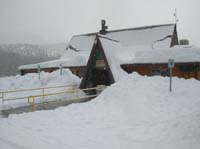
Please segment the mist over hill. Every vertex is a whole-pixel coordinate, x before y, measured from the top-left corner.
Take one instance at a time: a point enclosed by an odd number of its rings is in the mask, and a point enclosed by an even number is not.
[[[66,43],[62,43],[49,45],[39,45],[27,44],[23,44],[19,43],[21,44],[0,44],[0,76],[6,76],[15,75],[19,73],[18,68],[21,65],[36,63],[46,61],[53,60],[59,58],[62,54],[64,52]]]

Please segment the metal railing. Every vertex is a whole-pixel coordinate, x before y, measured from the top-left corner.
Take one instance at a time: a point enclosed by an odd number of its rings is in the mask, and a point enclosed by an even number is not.
[[[77,87],[74,85],[67,85],[65,86],[59,86],[43,87],[34,88],[24,89],[14,90],[4,91],[0,91],[0,96],[1,94],[0,99],[2,100],[2,104],[4,104],[5,101],[11,101],[15,100],[26,99],[30,98],[31,95],[23,96],[16,97],[12,98],[6,98],[6,95],[14,93],[21,93],[33,91],[41,91],[41,94],[38,94],[38,96],[42,96],[44,100],[45,95],[45,91],[52,89],[67,88],[75,89]],[[35,96],[37,95],[32,95]]]
[[[48,96],[58,95],[62,94],[75,93],[75,96],[72,98],[68,98],[68,102],[70,100],[77,100],[86,99],[93,98],[98,96],[98,94],[89,95],[79,96],[79,92],[97,90],[100,91],[101,89],[101,91],[105,89],[101,87],[94,87],[92,88],[78,89],[74,89],[63,92],[52,93],[48,94],[41,95],[29,96],[28,99],[28,103],[32,105],[32,109],[33,111],[35,110],[35,106],[38,105],[50,103],[53,103],[67,101],[65,100],[57,100],[49,101],[38,103],[36,103],[36,99],[40,99],[38,98]]]
[[[31,105],[32,107],[32,111],[36,110],[35,109],[35,106],[38,105],[52,103],[61,102],[65,102],[71,100],[80,102],[87,101],[88,98],[89,99],[96,97],[101,91],[105,89],[106,86],[102,86],[102,85],[95,87],[92,88],[78,89],[77,86],[73,85],[68,85],[66,86],[61,86],[45,87],[26,89],[15,90],[5,91],[0,91],[1,96],[0,97],[2,99],[2,103],[3,105],[5,101],[11,101],[23,99],[27,100],[28,105]],[[8,94],[15,93],[19,93],[31,91],[36,91],[38,90],[43,92],[40,94],[31,95],[18,97],[12,98],[5,98],[5,95]],[[64,94],[69,95],[73,95],[72,97],[68,97],[66,101],[66,97],[63,98],[63,96],[59,101],[57,97],[52,99],[55,99],[53,100],[46,100],[48,101],[43,100],[40,102],[36,102],[37,99],[43,99],[48,96],[61,95]],[[50,93],[45,93],[45,91],[49,89],[63,88],[65,87],[69,90],[56,92]],[[94,94],[87,94],[88,92],[92,93]],[[82,99],[86,99],[86,100],[82,100]],[[82,93],[85,92],[84,94]]]

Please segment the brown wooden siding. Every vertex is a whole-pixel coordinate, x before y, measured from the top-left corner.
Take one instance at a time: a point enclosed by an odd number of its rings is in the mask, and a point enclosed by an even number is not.
[[[86,66],[81,66],[77,67],[64,67],[62,68],[67,68],[71,70],[73,74],[74,74],[80,77],[83,77],[83,75],[86,69]],[[37,73],[38,71],[38,69],[24,69],[20,70],[21,75],[24,75],[28,73]],[[61,68],[56,67],[52,67],[50,68],[41,68],[41,71],[48,72],[52,72],[57,70]]]
[[[152,76],[155,75],[168,76],[169,74],[168,64],[164,63],[162,64],[125,64],[121,65],[122,69],[129,73],[136,72],[142,75]],[[187,79],[194,78],[198,80],[200,80],[200,63],[198,62],[194,63],[176,63],[174,68],[173,69],[173,76],[174,76]],[[182,65],[184,67],[192,67],[197,68],[196,71],[182,71],[181,69]]]

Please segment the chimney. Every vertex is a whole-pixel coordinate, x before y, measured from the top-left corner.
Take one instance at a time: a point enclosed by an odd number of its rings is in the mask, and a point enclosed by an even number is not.
[[[107,31],[106,31],[108,28],[108,26],[106,26],[106,21],[105,20],[101,20],[101,27],[100,34],[101,34],[105,35]]]

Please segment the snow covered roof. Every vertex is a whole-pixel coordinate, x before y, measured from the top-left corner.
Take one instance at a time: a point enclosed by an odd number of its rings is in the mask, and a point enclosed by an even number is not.
[[[143,45],[150,46],[155,42],[158,40],[164,39],[164,38],[168,36],[172,36],[174,32],[175,28],[175,24],[166,24],[164,25],[158,25],[141,27],[133,28],[118,30],[108,31],[106,34],[107,37],[114,39],[120,42],[122,45],[129,46]],[[68,50],[70,46],[70,45],[78,50],[91,50],[92,45],[95,38],[95,36],[99,33],[91,33],[89,34],[73,36],[67,47]],[[160,48],[163,48],[170,47],[171,43],[171,38],[166,38],[168,39],[161,41],[163,42],[158,42]]]
[[[175,24],[167,24],[165,25],[159,25],[142,27],[126,29],[120,30],[108,31],[106,35],[108,37],[114,39],[118,41],[124,46],[140,46],[151,47],[153,43],[154,48],[166,48],[170,47],[172,38],[166,38],[164,37],[172,36],[174,32],[175,26]],[[59,60],[49,61],[47,62],[28,65],[20,66],[19,69],[34,69],[38,67],[38,64],[40,64],[41,68],[59,67],[61,63],[64,67],[77,66],[86,66],[95,38],[98,33],[89,33],[91,34],[79,35],[73,36],[68,45],[66,49],[67,49]],[[165,40],[159,42],[155,42],[163,39],[165,39]]]
[[[174,47],[165,49],[161,49],[145,51],[137,51],[135,54],[135,58],[131,61],[129,62],[134,63],[167,63],[168,61],[168,59],[173,59],[178,63],[196,62],[200,62],[200,48],[198,48],[194,46],[176,46]]]
[[[125,46],[121,45],[121,43],[110,40],[100,36],[101,37],[99,37],[105,53],[108,59],[111,58],[116,60],[114,61],[120,64],[127,64],[146,63],[167,63],[169,58],[175,59],[176,62],[200,62],[200,48],[190,45],[185,45],[183,46],[179,45],[169,48],[154,48],[146,46]]]
[[[134,28],[132,29],[122,30],[110,32],[107,33],[106,36],[116,40],[120,41],[122,45],[129,46],[143,45],[150,46],[155,42],[158,40],[164,39],[164,38],[168,36],[172,36],[174,31],[175,25],[173,24],[169,24],[165,25],[151,26],[146,27]],[[160,48],[169,47],[170,47],[171,43],[171,38],[167,38],[169,39],[164,40],[158,44]]]
[[[193,46],[189,45],[181,46],[176,46],[169,48],[164,48],[154,49],[150,48],[147,46],[124,46],[119,42],[114,41],[105,37],[106,36],[99,36],[100,41],[102,46],[111,70],[113,74],[115,81],[119,80],[124,74],[125,72],[121,69],[120,65],[125,64],[134,64],[155,63],[168,63],[168,59],[174,59],[176,63],[195,62],[200,62],[200,48]]]
[[[89,51],[82,51],[78,52],[78,55],[77,52],[71,50],[67,50],[63,56],[59,59],[45,62],[33,64],[25,65],[19,67],[19,69],[34,69],[38,68],[38,65],[40,65],[40,68],[54,68],[52,67],[59,68],[61,64],[63,68],[64,67],[73,67],[82,66],[86,66],[89,56]]]

